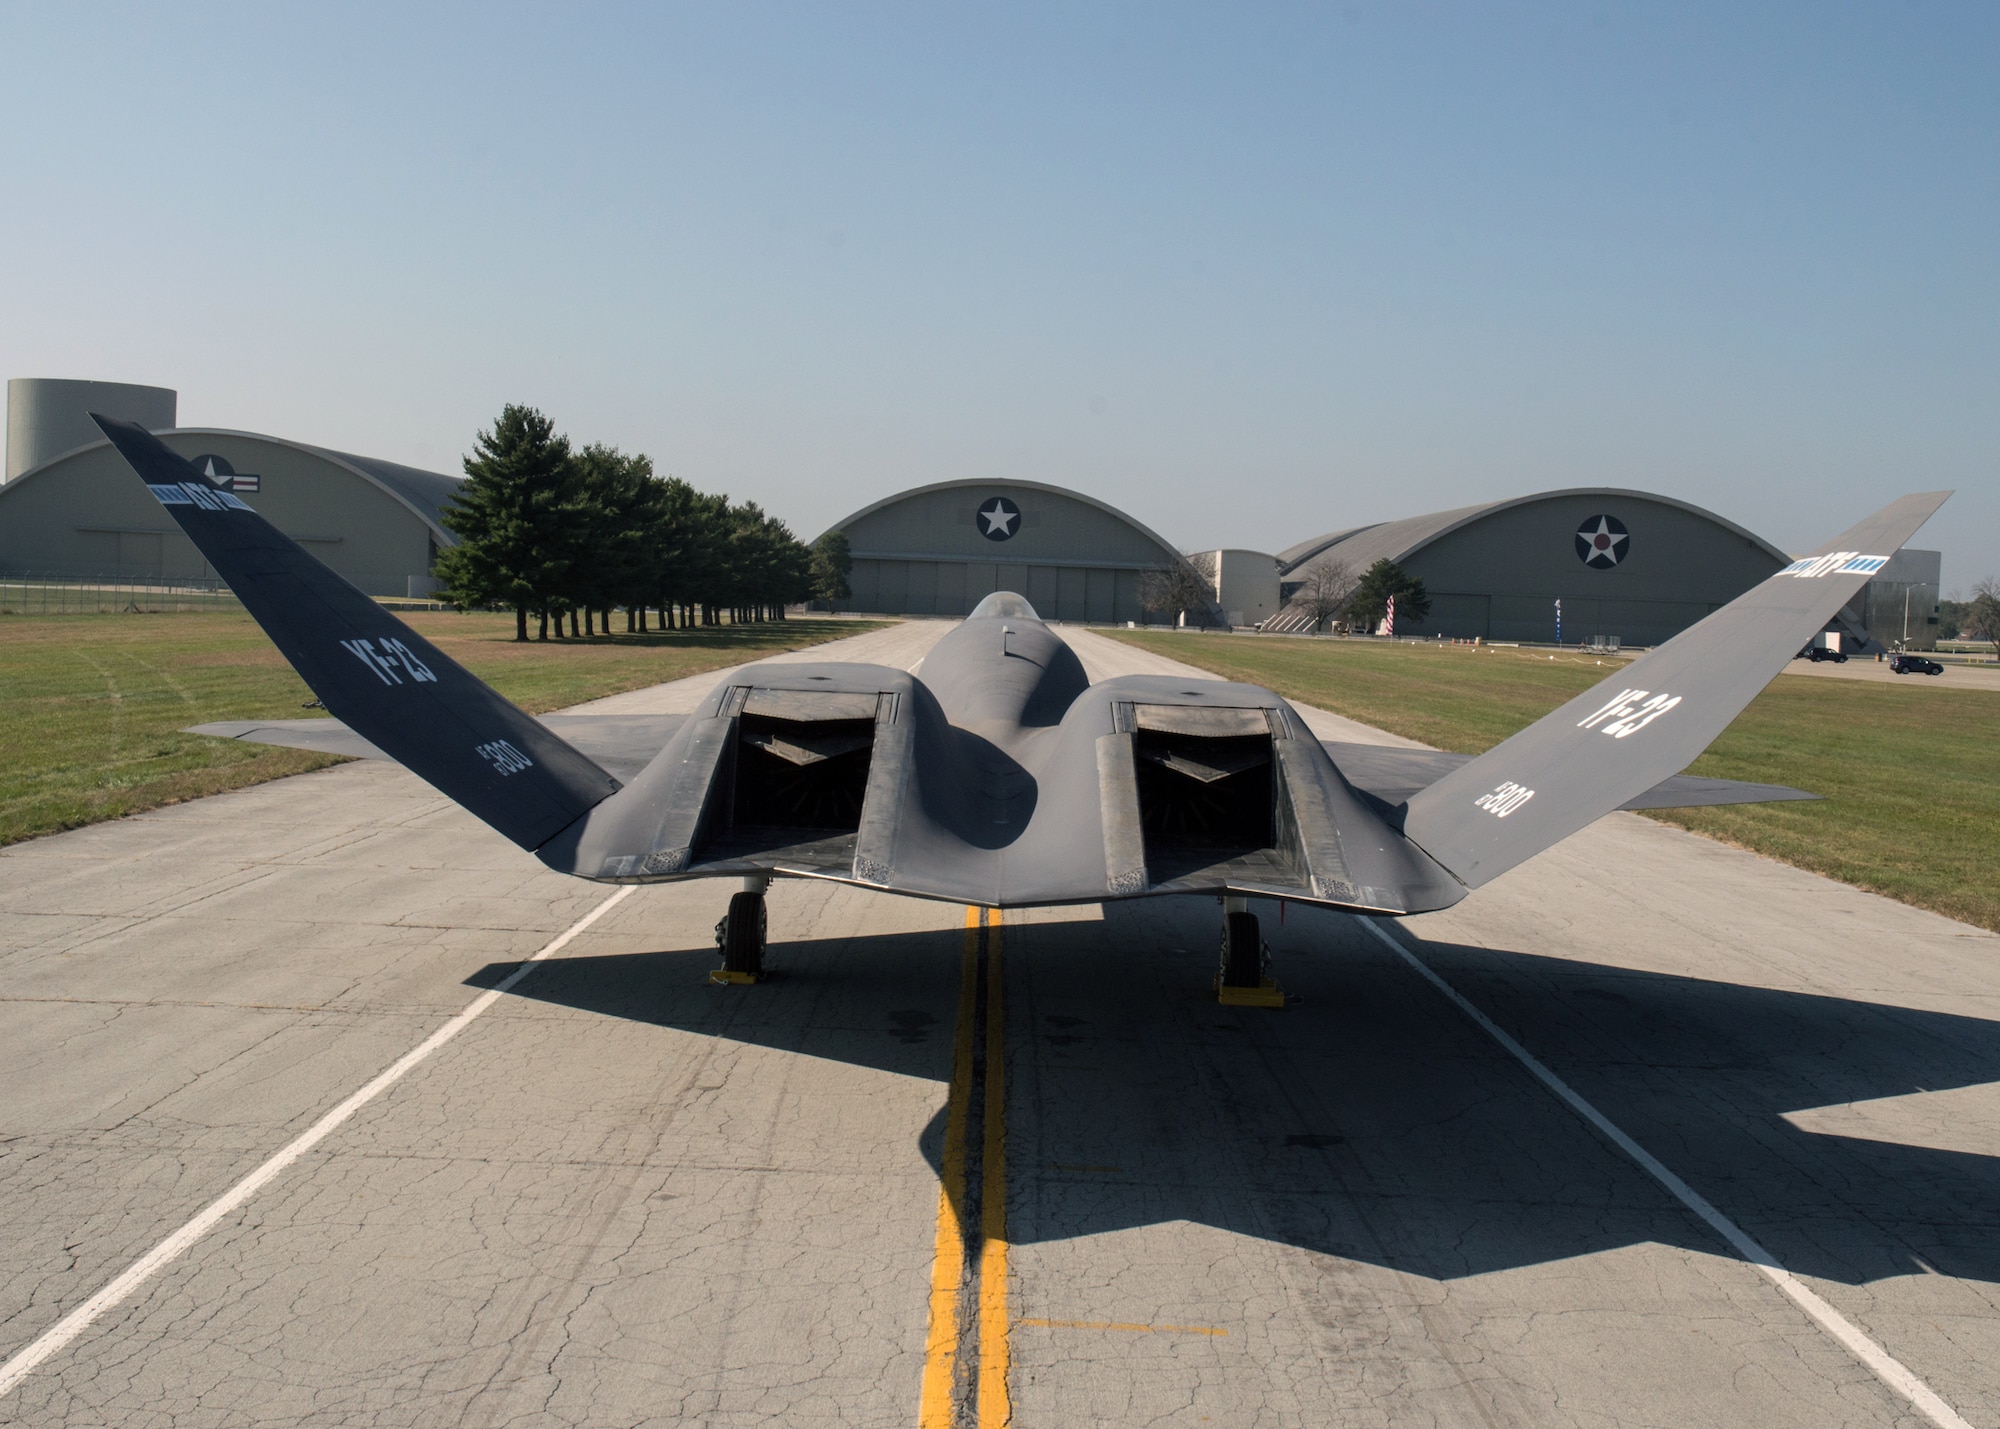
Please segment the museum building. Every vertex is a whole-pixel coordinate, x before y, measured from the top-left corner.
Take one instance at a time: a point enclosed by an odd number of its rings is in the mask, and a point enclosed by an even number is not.
[[[1422,621],[1400,614],[1396,634],[1498,641],[1661,643],[1780,569],[1791,557],[1754,533],[1705,509],[1664,495],[1603,486],[1550,491],[1319,535],[1275,555],[1232,548],[1184,554],[1134,517],[1084,493],[1032,481],[955,480],[920,486],[869,504],[838,523],[854,557],[847,611],[959,618],[996,590],[1021,593],[1046,620],[1105,623],[1146,620],[1140,586],[1145,573],[1188,563],[1208,579],[1215,601],[1189,621],[1297,633],[1313,626],[1294,598],[1315,565],[1337,562],[1353,577],[1385,558],[1424,582],[1431,606]],[[138,422],[231,489],[327,565],[372,596],[427,596],[437,552],[455,543],[441,517],[462,479],[255,432],[176,427],[176,394],[170,389],[98,382],[19,378],[9,382],[5,481],[0,483],[0,576],[202,584],[214,579],[205,561],[87,418],[91,410]],[[1832,625],[1856,641],[1934,648],[1939,572],[1937,553],[1904,550]]]
[[[1321,535],[1278,553],[1282,590],[1291,597],[1317,562],[1340,562],[1355,576],[1384,557],[1424,583],[1431,605],[1423,621],[1398,617],[1396,634],[1501,641],[1553,642],[1559,626],[1563,642],[1616,639],[1631,645],[1658,645],[1784,567],[1792,558],[1761,537],[1719,515],[1671,497],[1620,488],[1594,487],[1551,491]],[[1294,606],[1270,628],[1305,625]]]
[[[1044,619],[1107,623],[1141,619],[1140,575],[1184,560],[1175,547],[1127,514],[1084,494],[1036,482],[959,480],[921,486],[868,505],[832,527],[847,534],[854,563],[846,608],[868,612],[963,617],[986,595],[1003,590],[1022,594]]]
[[[155,431],[167,446],[241,495],[278,528],[364,592],[377,596],[427,595],[434,589],[429,569],[438,551],[455,543],[440,515],[462,479],[276,437],[224,429],[175,427],[176,394],[170,389],[95,382],[16,378],[9,382],[6,480],[0,484],[0,573],[15,577],[174,584],[211,582],[214,576],[198,551],[89,420],[91,410],[137,422]]]

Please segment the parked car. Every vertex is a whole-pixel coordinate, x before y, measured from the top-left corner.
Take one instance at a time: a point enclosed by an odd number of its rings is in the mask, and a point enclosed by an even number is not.
[[[1806,648],[1800,652],[1801,657],[1807,658],[1813,662],[1832,661],[1838,663],[1846,663],[1848,656],[1845,651],[1814,645]]]
[[[1936,676],[1943,674],[1943,667],[1941,663],[1916,654],[1906,653],[1898,653],[1891,658],[1890,665],[1892,672],[1898,674],[1922,674]]]

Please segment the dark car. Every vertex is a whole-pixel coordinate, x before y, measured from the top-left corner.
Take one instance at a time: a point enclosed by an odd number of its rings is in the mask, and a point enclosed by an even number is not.
[[[1802,656],[1816,663],[1826,661],[1845,663],[1849,657],[1844,650],[1835,649],[1814,645],[1808,647],[1800,652]]]
[[[1890,666],[1892,672],[1898,674],[1922,674],[1936,676],[1943,674],[1943,667],[1941,663],[1919,655],[1907,653],[1899,653],[1891,657]]]

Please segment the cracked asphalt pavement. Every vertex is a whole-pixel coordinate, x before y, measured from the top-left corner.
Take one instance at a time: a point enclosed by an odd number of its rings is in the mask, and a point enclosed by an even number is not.
[[[38,1426],[916,1424],[923,1370],[964,909],[787,881],[770,894],[772,980],[751,989],[707,985],[727,883],[644,888],[609,912],[0,1399],[0,1420]],[[1220,918],[1212,901],[1184,899],[1008,913],[1005,963],[1009,1389],[1015,1425],[1920,1425],[1914,1411],[1352,918],[1258,905],[1288,1009],[1222,1009],[1209,992]],[[366,762],[27,843],[0,852],[0,1355],[15,1353],[605,899],[606,889],[554,876],[395,767]],[[1391,927],[1408,948],[1976,1425],[2000,1422],[2000,939],[1630,815],[1614,815],[1453,908]],[[916,621],[811,652],[910,666],[946,626]],[[1094,676],[1178,667],[1086,632],[1065,630]],[[599,702],[601,710],[689,709],[721,673]],[[1326,737],[1386,737],[1310,712]]]

